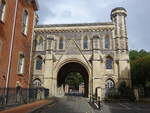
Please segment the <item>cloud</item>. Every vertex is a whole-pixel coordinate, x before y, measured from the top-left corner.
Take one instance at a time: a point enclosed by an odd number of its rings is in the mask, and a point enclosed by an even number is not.
[[[121,6],[126,8],[128,12],[127,23],[128,36],[129,40],[129,45],[130,49],[142,49],[150,50],[150,45],[149,47],[150,41],[150,21],[149,23],[150,17],[150,13],[147,12],[150,10],[149,3],[150,5],[150,0],[101,0],[37,0],[39,1],[40,9],[38,13],[40,18],[39,24],[48,24],[77,23],[102,22],[106,22],[111,21],[110,18],[110,14],[112,9],[116,7],[120,7]]]

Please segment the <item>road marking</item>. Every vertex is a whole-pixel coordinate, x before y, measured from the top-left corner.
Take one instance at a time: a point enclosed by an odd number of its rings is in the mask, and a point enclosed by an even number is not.
[[[118,104],[125,108],[129,110],[132,109],[127,106],[127,105],[120,103]]]

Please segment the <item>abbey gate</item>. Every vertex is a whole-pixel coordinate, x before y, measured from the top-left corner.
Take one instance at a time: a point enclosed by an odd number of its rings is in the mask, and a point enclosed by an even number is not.
[[[33,73],[32,82],[35,87],[41,86],[49,89],[50,96],[59,96],[64,95],[64,90],[63,86],[67,74],[71,72],[77,72],[81,74],[84,78],[85,90],[85,95],[87,96],[91,94],[95,94],[95,91],[97,87],[105,88],[109,88],[113,87],[117,88],[120,81],[125,81],[130,87],[130,67],[128,49],[128,42],[126,26],[126,19],[127,13],[124,8],[114,8],[111,13],[111,22],[103,23],[96,23],[74,24],[68,24],[46,25],[37,25],[34,31],[35,33],[33,42]]]

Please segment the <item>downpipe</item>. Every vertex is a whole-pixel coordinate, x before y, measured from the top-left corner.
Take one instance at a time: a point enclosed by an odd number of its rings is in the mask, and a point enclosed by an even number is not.
[[[14,37],[15,33],[16,19],[17,14],[18,2],[20,1],[16,0],[15,11],[14,13],[13,24],[12,32],[10,46],[9,56],[8,67],[7,71],[6,84],[5,97],[5,101],[7,105],[7,101],[9,100],[7,100],[8,96],[8,89],[9,81],[11,66],[12,55],[13,47],[14,39],[15,35]]]

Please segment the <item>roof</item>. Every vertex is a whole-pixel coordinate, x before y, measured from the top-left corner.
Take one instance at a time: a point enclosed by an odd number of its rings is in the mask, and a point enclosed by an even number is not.
[[[105,23],[82,23],[68,24],[56,24],[42,25],[37,25],[36,28],[44,28],[57,27],[74,27],[87,26],[96,26],[109,25],[113,25],[113,23],[112,22],[109,22]]]
[[[39,5],[37,0],[31,0],[32,4],[33,3],[35,10],[38,10],[39,9]]]
[[[118,7],[116,8],[115,8],[111,11],[113,12],[117,10],[121,10],[128,11],[124,8],[122,7]]]

